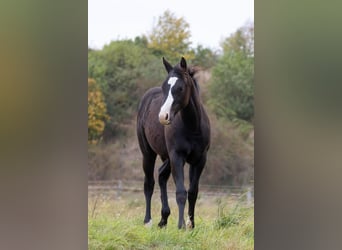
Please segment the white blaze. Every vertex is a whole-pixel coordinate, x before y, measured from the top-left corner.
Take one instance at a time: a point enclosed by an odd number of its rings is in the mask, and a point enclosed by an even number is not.
[[[170,115],[170,111],[172,104],[174,100],[171,91],[172,87],[173,87],[178,79],[177,77],[170,77],[168,81],[168,83],[170,86],[169,92],[167,98],[165,102],[161,108],[159,115],[160,118],[165,119],[166,115],[166,114]]]

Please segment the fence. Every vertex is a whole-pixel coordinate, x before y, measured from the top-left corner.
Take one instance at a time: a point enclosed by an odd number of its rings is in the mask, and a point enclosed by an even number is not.
[[[88,181],[88,196],[95,196],[99,194],[106,195],[114,195],[120,197],[122,194],[135,192],[138,193],[143,193],[143,181],[114,180],[107,181]],[[199,195],[204,196],[229,196],[237,198],[245,199],[247,203],[251,204],[254,200],[254,188],[253,184],[246,186],[240,187],[236,186],[214,185],[199,185]],[[172,197],[175,193],[175,187],[172,181],[169,181],[168,186],[168,194]],[[160,192],[159,186],[156,182],[155,188],[155,192]]]

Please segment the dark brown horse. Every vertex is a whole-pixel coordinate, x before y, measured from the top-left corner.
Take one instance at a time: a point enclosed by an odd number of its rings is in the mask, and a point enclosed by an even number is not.
[[[156,87],[147,91],[140,102],[137,118],[137,134],[141,151],[143,155],[143,169],[145,174],[144,191],[146,202],[145,224],[151,224],[151,199],[155,183],[154,178],[154,169],[156,157],[158,154],[163,162],[159,170],[159,182],[161,193],[161,200],[162,204],[161,215],[161,220],[158,225],[162,227],[167,225],[167,220],[170,213],[167,195],[167,182],[171,172],[176,186],[176,199],[179,211],[178,229],[185,227],[184,216],[184,210],[187,197],[189,205],[187,226],[191,228],[195,227],[194,220],[194,216],[195,204],[197,199],[199,179],[205,165],[210,142],[210,125],[208,117],[200,100],[199,89],[197,83],[193,77],[193,72],[187,66],[186,60],[182,57],[179,64],[173,67],[163,57],[163,63],[168,75],[161,87]],[[184,165],[186,162],[190,164],[189,173],[190,185],[187,193],[184,184]]]

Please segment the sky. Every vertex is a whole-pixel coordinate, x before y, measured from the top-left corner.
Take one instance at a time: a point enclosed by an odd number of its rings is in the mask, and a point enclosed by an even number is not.
[[[105,44],[109,44],[112,40],[133,39],[137,36],[148,35],[157,21],[159,16],[163,14],[165,10],[169,10],[176,15],[177,18],[184,17],[185,21],[189,23],[190,27],[192,47],[195,47],[200,44],[211,49],[220,49],[220,42],[248,22],[254,22],[254,0],[211,0],[207,1],[193,0],[174,0],[170,1],[160,0],[88,0],[88,47],[96,49],[101,49]]]

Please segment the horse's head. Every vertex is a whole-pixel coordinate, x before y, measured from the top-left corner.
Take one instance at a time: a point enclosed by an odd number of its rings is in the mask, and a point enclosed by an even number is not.
[[[163,96],[164,96],[163,103],[160,110],[159,115],[159,120],[161,124],[166,125],[170,124],[177,113],[178,112],[188,105],[190,99],[191,91],[192,86],[193,86],[191,74],[187,66],[186,60],[182,57],[179,64],[174,67],[168,62],[167,62],[163,56],[163,63],[168,74],[168,75],[162,86]]]

